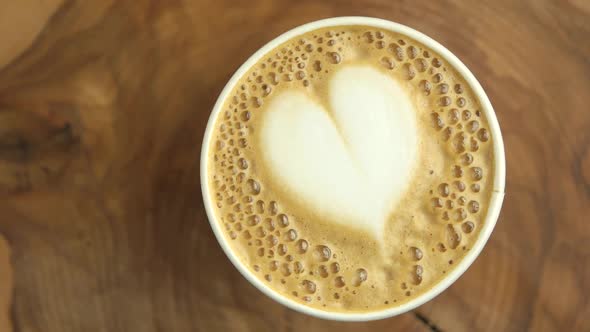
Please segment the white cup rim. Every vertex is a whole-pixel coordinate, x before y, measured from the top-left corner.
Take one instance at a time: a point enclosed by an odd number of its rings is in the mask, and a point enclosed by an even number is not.
[[[239,272],[253,285],[272,299],[296,311],[324,319],[343,321],[367,321],[388,318],[410,311],[434,298],[456,281],[467,269],[479,254],[489,238],[498,218],[504,197],[505,179],[505,158],[503,141],[499,125],[495,113],[489,100],[480,84],[466,66],[452,53],[436,41],[416,30],[391,21],[371,17],[349,16],[324,19],[304,24],[286,32],[269,42],[255,53],[237,70],[221,92],[209,118],[202,146],[200,170],[202,193],[206,212],[213,231],[222,249]],[[371,312],[334,312],[317,309],[297,302],[273,290],[252,273],[248,268],[233,252],[219,222],[215,221],[213,202],[210,196],[207,162],[214,124],[222,109],[224,101],[242,76],[265,55],[279,45],[295,37],[320,28],[351,25],[368,26],[396,32],[407,36],[430,48],[447,61],[465,79],[480,101],[481,109],[488,120],[492,139],[494,146],[495,160],[494,189],[492,193],[485,223],[474,246],[449,274],[429,290],[417,297],[399,306]]]

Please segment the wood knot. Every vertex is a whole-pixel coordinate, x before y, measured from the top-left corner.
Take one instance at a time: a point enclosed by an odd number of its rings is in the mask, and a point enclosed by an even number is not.
[[[58,119],[47,117],[34,112],[18,111],[6,111],[0,110],[0,193],[17,193],[30,191],[41,182],[46,183],[62,174],[67,164],[79,153],[80,137],[76,132],[72,121],[65,119]]]

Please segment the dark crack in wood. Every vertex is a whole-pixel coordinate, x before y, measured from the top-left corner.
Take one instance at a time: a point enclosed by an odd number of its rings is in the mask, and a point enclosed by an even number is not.
[[[429,319],[425,316],[422,314],[418,312],[414,312],[414,316],[421,322],[425,325],[433,332],[442,332],[442,329],[441,329]]]

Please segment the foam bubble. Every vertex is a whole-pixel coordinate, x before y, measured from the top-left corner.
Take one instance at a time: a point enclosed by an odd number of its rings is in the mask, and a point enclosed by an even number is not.
[[[317,72],[321,72],[322,70],[322,65],[321,61],[317,60],[316,60],[313,65],[314,70]]]
[[[279,226],[283,228],[289,226],[289,218],[284,214],[279,214],[277,217],[277,219]]]
[[[238,161],[238,167],[243,170],[247,169],[248,167],[248,163],[246,159],[242,158],[241,157]]]
[[[430,93],[432,89],[432,84],[427,80],[421,80],[419,84],[419,86],[423,91],[426,96],[430,95]]]
[[[469,153],[465,153],[462,157],[462,161],[464,165],[470,165],[473,161],[474,160],[473,155]]]
[[[403,77],[407,80],[412,80],[416,75],[416,70],[414,66],[410,63],[406,63],[402,66],[404,75]]]
[[[341,55],[337,52],[329,52],[327,54],[329,61],[333,64],[339,64],[342,60],[342,59]]]
[[[373,33],[369,31],[368,31],[363,34],[363,38],[366,43],[373,43],[374,40]]]
[[[278,261],[274,260],[272,260],[269,265],[269,269],[272,271],[277,271],[279,267],[279,265],[280,265]]]
[[[440,129],[444,128],[445,125],[442,119],[438,113],[434,112],[430,114],[433,121],[434,127]]]
[[[267,235],[267,231],[261,226],[260,226],[256,228],[255,233],[254,231],[256,237],[262,238],[266,236]]]
[[[471,133],[472,133],[476,132],[479,128],[479,122],[475,120],[471,121],[470,121],[467,126],[467,130]]]
[[[482,179],[483,177],[483,170],[479,167],[472,167],[471,170],[471,177],[474,181],[478,181]]]
[[[463,175],[463,170],[460,165],[457,165],[453,166],[452,174],[457,178],[461,178]]]
[[[285,240],[290,241],[294,241],[296,240],[298,235],[296,230],[292,229],[291,229],[287,231],[285,235]]]
[[[319,245],[314,248],[314,257],[319,261],[325,262],[329,260],[331,256],[331,251],[329,247],[323,245]]]
[[[474,223],[470,221],[467,221],[462,224],[462,229],[464,233],[468,234],[472,232],[475,227]]]
[[[335,274],[339,272],[340,270],[340,265],[336,262],[334,262],[330,264],[330,271]]]
[[[261,189],[260,185],[257,181],[253,179],[249,179],[247,182],[248,190],[251,195],[257,195],[260,193]],[[246,163],[246,167],[247,169],[247,165]]]
[[[304,272],[305,271],[302,263],[298,261],[294,263],[294,271],[296,274],[300,274]]]
[[[284,244],[279,244],[277,248],[277,253],[281,256],[285,255],[288,251],[288,249],[286,245]]]
[[[272,88],[268,85],[267,84],[263,84],[261,87],[263,92],[263,97],[269,96],[272,91]]]
[[[443,183],[439,185],[438,190],[440,195],[444,197],[447,197],[450,193],[450,188],[448,184],[447,183]]]
[[[323,278],[327,278],[329,275],[328,268],[324,265],[320,265],[318,268],[318,274]]]
[[[308,280],[304,280],[301,285],[302,285],[303,288],[307,293],[312,294],[316,292],[316,284],[312,281]]]
[[[400,46],[395,43],[393,43],[389,45],[388,50],[393,54],[394,54],[398,61],[403,61],[404,59],[404,54],[403,50]]]
[[[368,277],[368,273],[367,272],[364,268],[359,268],[361,269],[357,269],[355,273],[355,278],[353,284],[357,287],[359,287],[362,283],[366,281]]]
[[[453,129],[450,127],[446,127],[443,131],[443,138],[446,142],[447,141],[451,138],[453,133]]]
[[[443,207],[443,202],[441,198],[436,197],[432,199],[432,206],[435,208],[439,208]]]
[[[413,267],[412,276],[413,281],[412,279],[414,285],[418,285],[422,283],[423,267],[420,265],[416,265]]]
[[[464,196],[460,196],[457,200],[458,202],[461,206],[465,205],[467,200]]]
[[[274,235],[270,235],[266,238],[267,242],[267,246],[272,247],[276,246],[277,245],[279,241],[277,237]]]
[[[466,100],[462,97],[458,97],[456,101],[456,105],[459,107],[465,107],[466,105]]]
[[[467,213],[464,208],[462,208],[460,207],[455,210],[453,214],[453,219],[456,221],[461,221],[467,218]]]
[[[418,71],[422,73],[423,72],[425,72],[428,68],[428,62],[425,60],[421,58],[418,58],[414,63],[415,66]]]
[[[423,254],[422,250],[416,247],[412,247],[411,246],[410,251],[412,255],[412,258],[417,261],[421,260],[423,258]]]
[[[248,218],[248,224],[251,226],[255,226],[259,224],[260,224],[261,220],[260,216],[256,215],[252,215],[252,216]]]
[[[271,232],[275,231],[276,227],[274,220],[270,218],[266,218],[264,221],[264,228],[267,232]]]
[[[476,213],[478,212],[480,207],[479,208],[479,203],[477,201],[473,201],[473,200],[469,202],[468,208],[471,213]]]
[[[456,189],[460,192],[461,192],[465,191],[466,187],[465,183],[461,181],[457,180],[458,181],[454,181],[453,183]]]
[[[281,267],[281,271],[280,271],[282,275],[286,277],[291,275],[293,271],[292,270],[291,265],[288,263],[283,263]]]
[[[256,212],[260,214],[263,214],[265,211],[265,205],[264,201],[258,200],[256,203]]]
[[[453,209],[454,205],[454,203],[450,198],[446,203],[447,209]]]
[[[487,142],[489,139],[489,135],[488,131],[484,128],[481,128],[478,132],[478,138],[483,142]]]
[[[308,245],[309,246],[307,241],[303,239],[299,239],[301,240],[298,240],[296,246],[299,253],[302,254],[306,253],[308,249]]]
[[[435,83],[440,83],[443,79],[443,78],[442,74],[438,73],[436,74],[434,74],[432,78],[432,82]]]
[[[278,203],[275,201],[271,201],[269,204],[269,214],[272,215],[276,215],[278,212]]]

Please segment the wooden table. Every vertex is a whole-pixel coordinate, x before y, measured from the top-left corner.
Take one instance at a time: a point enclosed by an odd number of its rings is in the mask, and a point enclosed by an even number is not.
[[[590,41],[590,1],[314,1],[227,0],[143,1],[0,0],[0,232],[7,240],[0,243],[0,331],[23,331],[424,331],[590,331]],[[495,107],[504,134],[507,157],[507,193],[499,224],[482,254],[462,278],[439,297],[413,312],[392,319],[360,324],[329,322],[301,315],[278,305],[253,288],[233,268],[216,243],[204,214],[199,185],[199,152],[205,124],[216,97],[235,69],[254,51],[280,33],[310,20],[343,15],[377,16],[409,25],[439,40],[462,59],[481,81]]]

